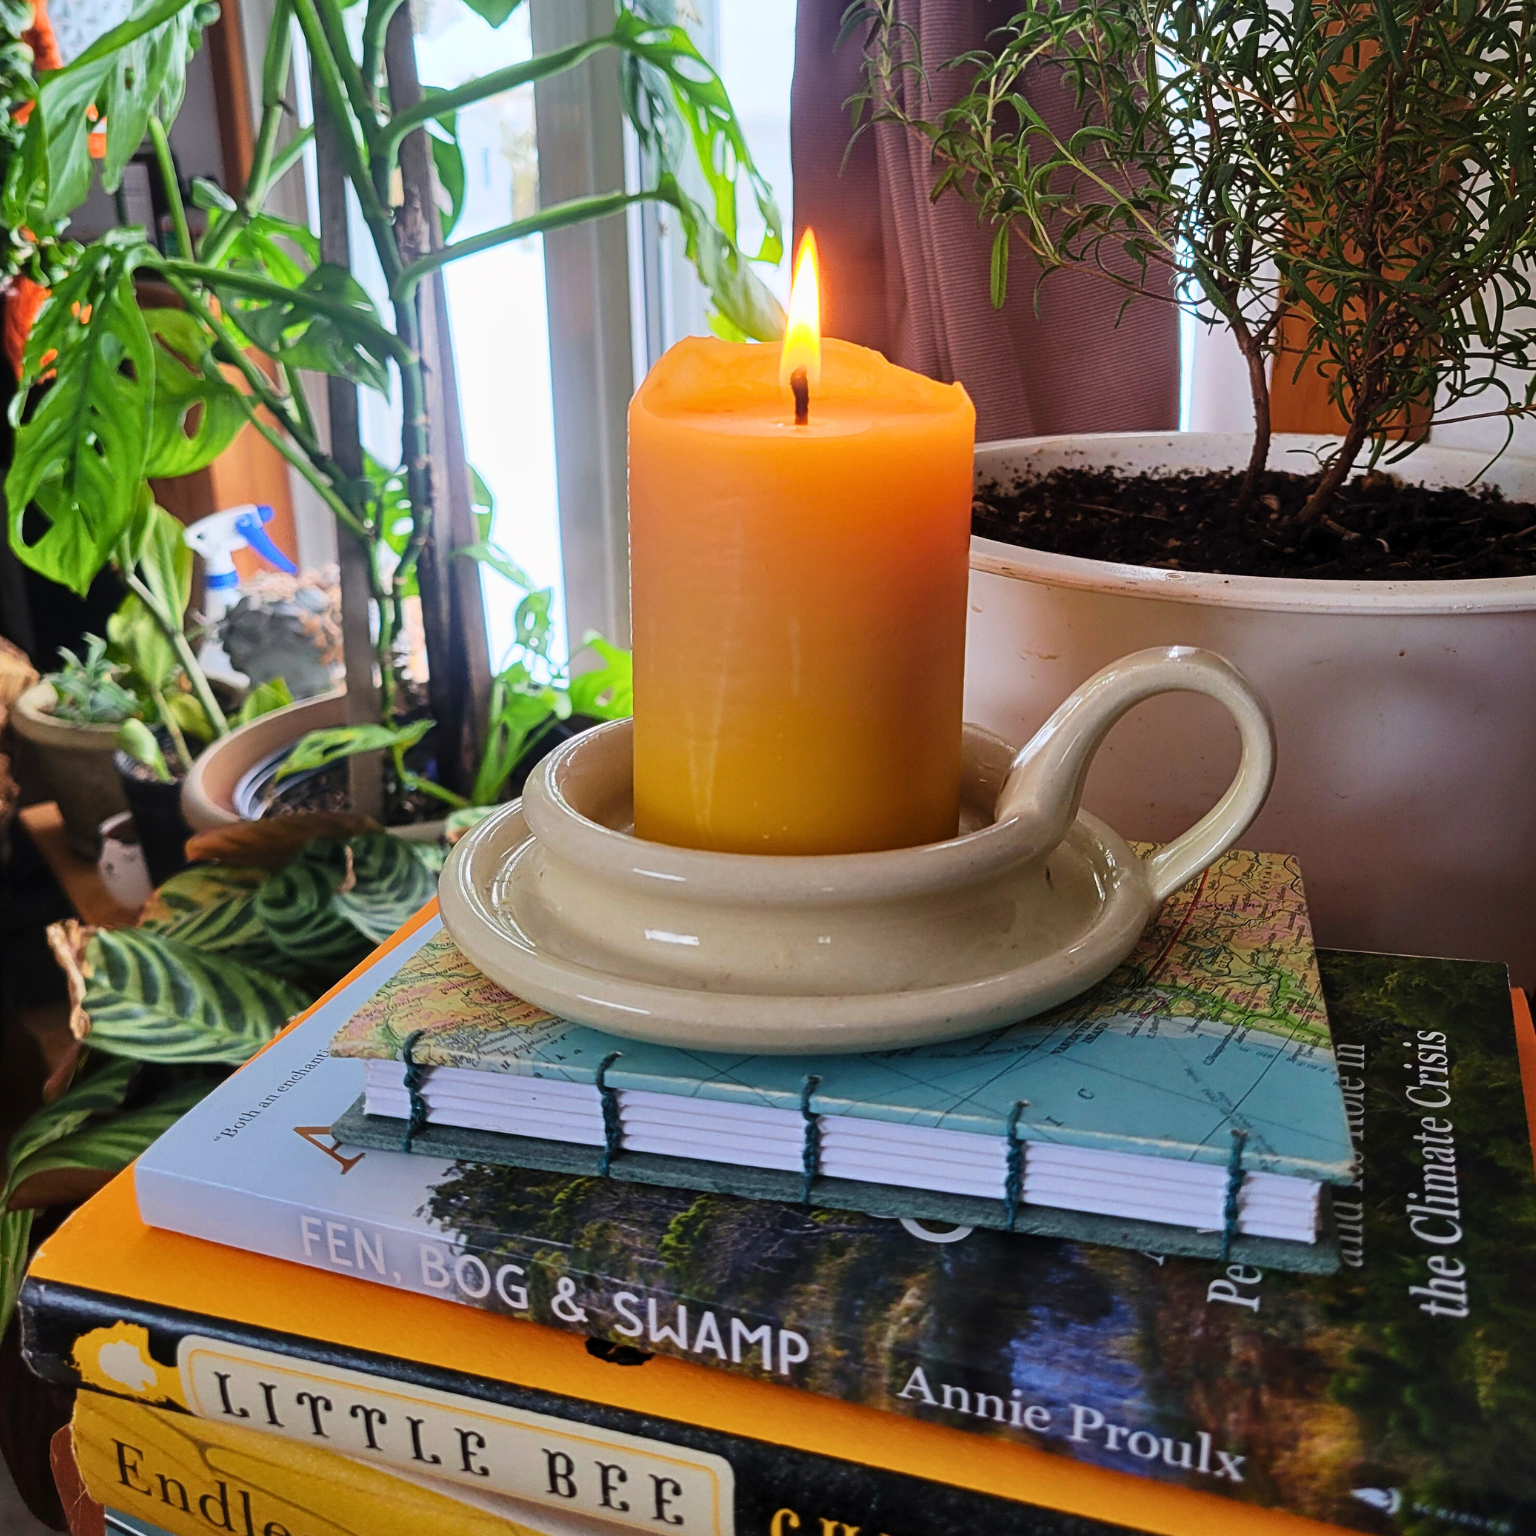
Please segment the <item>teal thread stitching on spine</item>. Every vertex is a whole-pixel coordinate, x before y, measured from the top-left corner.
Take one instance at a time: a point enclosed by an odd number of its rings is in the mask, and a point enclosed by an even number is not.
[[[1018,1122],[1028,1101],[1020,1100],[1015,1102],[1007,1121],[1006,1134],[1008,1143],[1005,1188],[1006,1230],[1013,1231],[1021,1195],[1025,1143],[1017,1137]]]
[[[401,1059],[405,1065],[404,1086],[409,1096],[409,1112],[405,1131],[402,1140],[402,1151],[411,1152],[414,1138],[426,1123],[428,1114],[427,1106],[420,1090],[427,1068],[414,1059],[414,1047],[425,1031],[418,1029],[406,1037],[401,1047]]]
[[[1242,1163],[1243,1149],[1248,1135],[1246,1131],[1235,1128],[1231,1131],[1232,1147],[1228,1165],[1228,1175],[1224,1211],[1224,1222],[1220,1257],[1222,1262],[1228,1262],[1237,1232],[1239,1213],[1239,1199],[1243,1175]]]
[[[802,1205],[809,1206],[813,1181],[819,1176],[820,1138],[819,1122],[811,1107],[811,1096],[822,1080],[818,1075],[807,1074],[803,1082],[800,1103],[800,1109],[805,1125],[802,1155],[803,1179],[801,1197]]]
[[[599,1168],[599,1176],[608,1177],[613,1159],[622,1149],[622,1127],[616,1090],[607,1084],[606,1075],[612,1064],[620,1058],[621,1052],[613,1051],[604,1058],[597,1069],[596,1084],[600,1096],[604,1135],[604,1146]]]

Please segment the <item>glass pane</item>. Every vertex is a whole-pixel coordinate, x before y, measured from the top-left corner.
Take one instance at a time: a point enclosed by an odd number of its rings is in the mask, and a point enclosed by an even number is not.
[[[454,262],[445,271],[467,455],[495,498],[493,537],[536,582],[554,588],[554,633],[563,652],[565,634],[542,239],[534,237]],[[538,205],[533,86],[526,86],[459,111],[456,124],[466,172],[463,210],[450,239],[461,239],[530,215]],[[431,0],[419,22],[418,69],[423,84],[449,88],[531,56],[528,7],[521,6],[496,30],[457,0]],[[513,612],[521,594],[501,577],[485,571],[483,581],[492,666],[498,667],[513,640]]]

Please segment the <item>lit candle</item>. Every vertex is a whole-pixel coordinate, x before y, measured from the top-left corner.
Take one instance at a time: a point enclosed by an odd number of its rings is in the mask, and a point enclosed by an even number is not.
[[[636,835],[673,845],[738,852],[802,854],[872,851],[946,839],[957,832],[964,649],[975,415],[965,391],[895,366],[873,351],[820,336],[814,246],[808,234],[799,251],[783,348],[688,337],[669,350],[638,389],[629,413],[629,482],[634,680],[634,790]]]

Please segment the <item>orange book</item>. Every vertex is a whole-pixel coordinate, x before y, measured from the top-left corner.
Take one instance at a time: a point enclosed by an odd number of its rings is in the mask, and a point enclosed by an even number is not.
[[[164,1410],[344,1452],[354,1460],[417,1470],[495,1495],[624,1527],[815,1536],[931,1536],[1138,1530],[1169,1536],[1279,1536],[1334,1527],[1218,1492],[1128,1474],[1031,1443],[952,1427],[937,1411],[906,1417],[517,1320],[148,1228],[140,1220],[127,1173],[75,1214],[38,1250],[22,1301],[28,1358],[43,1374]],[[1358,1423],[1332,1394],[1400,1388],[1383,1373],[1412,1362],[1339,1353],[1359,1379],[1323,1382],[1303,1416],[1290,1413],[1289,1383],[1262,1375],[1287,1363],[1229,1353],[1216,1374],[1243,1384],[1252,1432],[1273,1448],[1269,1476],[1297,1506],[1357,1528],[1514,1532],[1527,1458],[1509,1453],[1503,1438],[1522,1433],[1531,1330],[1514,1267],[1536,1224],[1524,1107],[1536,1096],[1536,1041],[1522,996],[1514,994],[1519,1071],[1507,1021],[1489,1017],[1486,975],[1477,1019],[1453,988],[1455,962],[1406,962],[1391,1000],[1405,1024],[1379,1040],[1376,1085],[1381,1104],[1406,1090],[1434,1096],[1437,1077],[1455,1078],[1455,1111],[1414,1100],[1419,1146],[1459,1139],[1468,1222],[1497,1213],[1509,1219],[1476,1251],[1425,1244],[1422,1265],[1384,1279],[1405,1316],[1393,1337],[1451,1338],[1495,1418],[1449,1391],[1420,1406],[1420,1425],[1391,1426],[1391,1434],[1442,1433],[1490,1479],[1474,1500],[1430,1472],[1433,1450],[1408,1445],[1408,1479],[1362,1461]],[[1360,1192],[1363,1243],[1378,1221],[1411,1223],[1443,1237],[1443,1206],[1411,1213],[1420,1193],[1366,1180]],[[1346,1093],[1368,1153],[1390,1140],[1386,1113],[1375,1119],[1363,1072],[1341,1054]],[[1336,1455],[1351,1478],[1310,1500],[1286,1463],[1317,1465]],[[1246,1316],[1263,1276],[1233,1275],[1218,1315]],[[1416,1166],[1447,1167],[1440,1151]]]

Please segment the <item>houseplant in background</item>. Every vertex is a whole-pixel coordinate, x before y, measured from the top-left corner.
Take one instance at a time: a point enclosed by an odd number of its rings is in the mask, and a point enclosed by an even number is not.
[[[106,653],[106,641],[89,635],[82,655],[61,648],[61,668],[19,694],[10,721],[35,758],[37,777],[47,795],[58,802],[71,848],[81,857],[95,860],[100,822],[127,807],[112,759],[120,726],[137,710],[137,700],[119,681],[120,669]]]
[[[1487,415],[1510,422],[1531,411],[1536,334],[1528,312],[1536,190],[1528,123],[1536,105],[1535,38],[1512,0],[1294,7],[1249,0],[1220,7],[1036,0],[948,76],[927,68],[888,4],[853,6],[849,30],[868,24],[867,116],[925,138],[943,169],[939,190],[970,198],[994,228],[993,298],[1001,298],[1018,247],[1033,258],[1047,305],[1052,271],[1072,266],[1227,327],[1247,360],[1254,434],[1080,437],[986,445],[980,449],[967,716],[1018,740],[1037,728],[1064,690],[1122,651],[1158,642],[1208,645],[1239,663],[1273,704],[1281,743],[1276,788],[1251,837],[1300,855],[1320,940],[1347,947],[1485,956],[1515,962],[1518,980],[1536,981],[1536,817],[1523,783],[1536,732],[1515,704],[1536,684],[1536,510],[1461,489],[1479,478],[1517,503],[1536,503],[1536,466],[1420,445],[1433,424]],[[1131,717],[1099,760],[1085,803],[1142,836],[1166,837],[1226,781],[1235,747],[1199,708],[1177,700]],[[1335,438],[1271,435],[1269,392],[1276,368],[1323,379],[1343,425]],[[1055,75],[1063,109],[1048,120],[1016,88],[1026,66]],[[952,81],[948,108],[933,111],[927,91],[934,80]]]
[[[143,478],[167,472],[167,456],[206,463],[248,419],[315,489],[365,556],[381,712],[365,737],[327,737],[324,751],[387,749],[395,809],[411,795],[455,807],[477,766],[443,761],[435,777],[408,763],[405,754],[424,732],[420,719],[403,719],[397,642],[441,485],[433,485],[421,350],[423,281],[447,262],[495,245],[619,211],[644,199],[670,204],[725,331],[762,338],[778,334],[782,314],[736,247],[738,181],[747,184],[768,229],[760,257],[778,260],[780,219],[717,76],[661,1],[620,5],[611,32],[392,110],[383,80],[384,42],[398,0],[370,0],[355,47],[336,0],[282,0],[273,18],[263,68],[263,110],[249,182],[238,199],[200,182],[192,198],[210,214],[206,234],[193,243],[164,132],[177,109],[201,13],[196,0],[140,0],[129,19],[42,83],[2,215],[11,228],[68,211],[91,186],[87,109],[94,106],[106,119],[102,180],[110,189],[147,130],[161,161],[182,256],[167,257],[135,231],[116,231],[83,250],[40,317],[28,344],[14,459],[6,482],[12,547],[35,570],[81,590],[134,520]],[[445,185],[462,176],[453,114],[470,103],[574,67],[598,50],[617,49],[625,67],[625,109],[655,174],[639,189],[570,200],[476,237],[441,245],[416,227],[436,211],[388,201],[411,135],[427,132]],[[291,72],[293,23],[307,42],[324,112],[390,292],[391,325],[349,271],[322,260],[311,232],[264,210],[267,195],[303,149],[304,134],[277,150]],[[398,387],[403,411],[401,467],[351,475],[331,456],[318,431],[300,370],[336,376],[385,392]],[[134,274],[152,275],[174,291],[185,308],[141,313],[133,297]],[[515,7],[483,0],[474,7],[497,24]],[[38,507],[44,531],[31,536],[16,509]],[[702,202],[685,190],[685,175],[702,187]],[[498,558],[482,538],[472,555]]]

